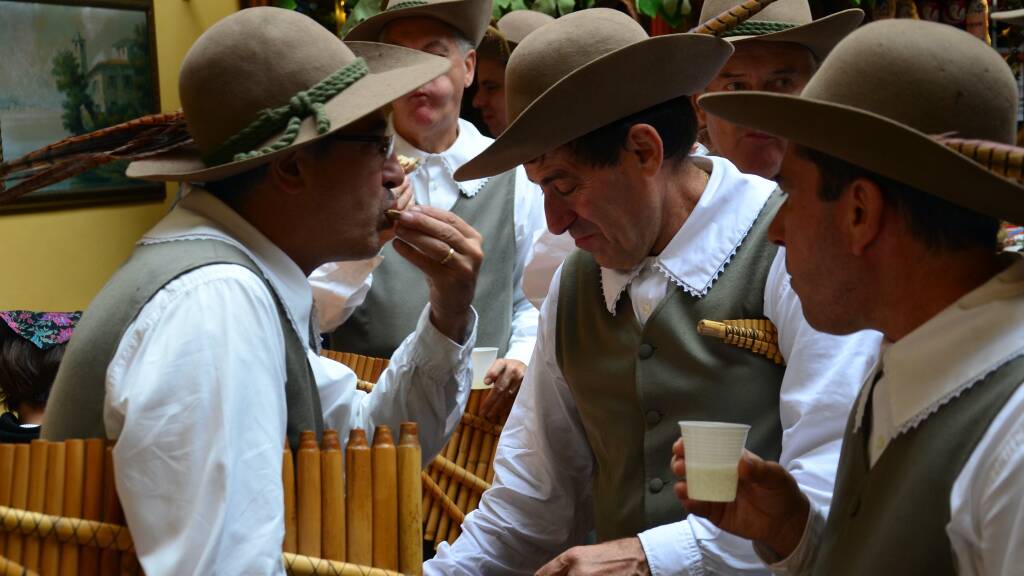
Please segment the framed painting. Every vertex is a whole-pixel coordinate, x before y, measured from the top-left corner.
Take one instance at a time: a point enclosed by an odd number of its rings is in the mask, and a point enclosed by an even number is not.
[[[0,159],[12,160],[69,136],[83,134],[159,111],[153,8],[153,0],[0,0],[0,54],[4,54],[0,71]],[[163,201],[165,185],[125,178],[124,163],[111,163],[31,193],[0,209],[0,213],[19,212],[115,203]]]

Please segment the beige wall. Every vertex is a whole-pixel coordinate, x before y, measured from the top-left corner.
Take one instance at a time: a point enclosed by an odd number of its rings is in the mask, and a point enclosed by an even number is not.
[[[168,187],[168,203],[94,208],[0,216],[0,309],[69,310],[84,308],[131,250],[133,243],[165,213],[177,187]],[[181,107],[177,92],[177,76],[181,61],[194,40],[209,26],[237,9],[239,0],[155,0],[155,20],[161,103],[164,111],[172,111]]]

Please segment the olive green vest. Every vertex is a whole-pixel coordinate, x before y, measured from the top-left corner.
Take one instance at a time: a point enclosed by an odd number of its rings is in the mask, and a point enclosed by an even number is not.
[[[475,228],[483,237],[484,259],[477,278],[473,305],[478,314],[476,347],[498,347],[500,358],[505,356],[511,335],[516,253],[514,223],[515,169],[491,178],[475,196],[469,197],[460,194],[451,211]],[[331,334],[328,345],[329,349],[389,359],[405,338],[415,331],[417,321],[429,299],[429,291],[423,273],[397,253],[390,242],[382,251],[383,261],[374,271],[372,285],[364,301],[340,327]]]
[[[778,190],[769,199],[740,247],[708,292],[699,299],[674,286],[641,328],[627,293],[620,298],[614,315],[608,313],[602,294],[600,268],[590,254],[576,250],[563,265],[557,311],[556,350],[559,365],[573,395],[594,457],[595,525],[599,542],[632,536],[644,530],[682,519],[686,514],[674,494],[670,461],[672,444],[679,436],[678,420],[735,421],[752,425],[746,446],[764,458],[776,461],[781,451],[779,396],[784,369],[758,354],[697,334],[696,325],[702,319],[763,318],[764,285],[778,248],[766,240],[767,229],[782,201]]]
[[[279,296],[254,262],[242,251],[228,243],[215,240],[182,240],[139,246],[108,282],[87,309],[76,329],[62,361],[47,404],[42,429],[43,438],[57,441],[72,438],[107,438],[103,417],[106,388],[106,374],[124,333],[150,299],[167,284],[190,271],[213,264],[235,264],[248,269],[264,281],[277,306],[286,348],[286,382],[281,384],[285,387],[287,407],[287,435],[293,450],[298,450],[299,433],[308,430],[315,431],[319,437],[323,428],[319,394],[306,354],[306,343],[302,342],[292,329]]]
[[[892,440],[874,466],[870,468],[867,450],[872,410],[870,398],[864,413],[864,424],[854,433],[853,426],[856,409],[851,414],[841,452],[834,496],[812,574],[824,576],[887,574],[934,576],[955,575],[957,571],[946,529],[950,519],[950,496],[953,485],[966,462],[998,413],[1024,380],[1024,357],[1019,357],[1000,367],[944,406],[913,429]]]

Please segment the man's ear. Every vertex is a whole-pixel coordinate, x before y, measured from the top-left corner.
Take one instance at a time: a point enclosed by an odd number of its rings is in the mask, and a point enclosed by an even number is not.
[[[882,231],[887,207],[883,192],[876,182],[867,178],[859,178],[848,184],[841,200],[842,211],[840,224],[846,228],[850,252],[857,256],[862,256],[878,238]]]
[[[663,142],[655,128],[647,124],[636,124],[631,126],[627,135],[625,145],[625,151],[635,157],[642,173],[648,176],[654,176],[660,169],[664,161],[664,151]]]
[[[698,98],[705,93],[699,93],[697,94],[691,95],[691,103],[695,112],[698,123],[698,130],[706,128],[707,123],[706,120],[706,113],[698,103]]]
[[[305,189],[305,180],[301,157],[302,150],[295,150],[286,153],[271,162],[268,168],[269,177],[275,189],[289,195],[298,195]]]
[[[475,49],[470,49],[464,57],[463,63],[465,68],[464,88],[469,88],[472,84],[474,79],[477,60],[477,53]]]

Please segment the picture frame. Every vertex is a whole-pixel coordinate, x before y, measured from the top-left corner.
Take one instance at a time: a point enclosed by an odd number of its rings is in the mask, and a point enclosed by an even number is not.
[[[0,0],[0,54],[4,54],[4,63],[0,68],[0,160],[11,160],[72,135],[82,134],[160,111],[153,0]],[[164,184],[126,178],[123,162],[113,162],[34,192],[0,208],[0,214],[126,203],[162,202],[166,194]]]

